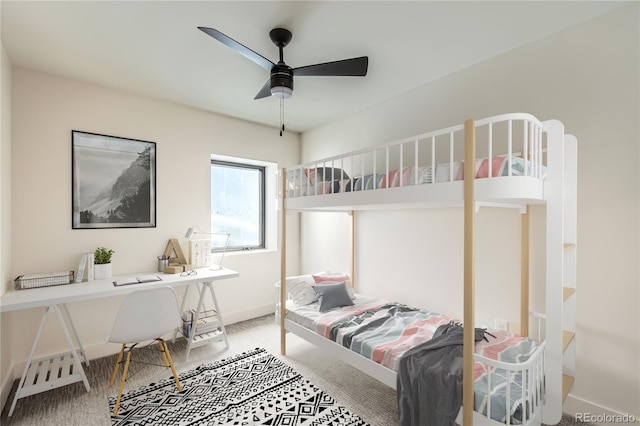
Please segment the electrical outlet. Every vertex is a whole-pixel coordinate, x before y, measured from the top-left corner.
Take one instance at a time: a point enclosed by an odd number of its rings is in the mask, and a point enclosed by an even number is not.
[[[498,330],[508,331],[509,325],[507,320],[497,318],[493,321],[495,321],[495,329]]]

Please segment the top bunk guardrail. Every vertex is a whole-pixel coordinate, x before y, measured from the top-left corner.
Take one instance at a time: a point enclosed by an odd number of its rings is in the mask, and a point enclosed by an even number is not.
[[[306,209],[331,210],[370,208],[375,205],[415,203],[419,204],[450,205],[460,204],[463,198],[462,185],[464,165],[464,123],[389,143],[286,168],[286,180],[278,192],[280,199],[284,194],[286,209],[302,210]],[[546,141],[543,123],[532,115],[523,113],[510,113],[474,121],[476,137],[476,199],[498,203],[503,202],[528,203],[543,201],[543,181],[546,175],[544,160]]]

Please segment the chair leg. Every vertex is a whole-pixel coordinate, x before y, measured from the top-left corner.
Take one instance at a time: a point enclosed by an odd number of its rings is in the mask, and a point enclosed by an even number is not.
[[[119,409],[121,398],[124,388],[124,386],[127,374],[131,356],[131,351],[128,351],[122,377],[121,380],[120,386],[114,410],[113,416],[116,416]]]
[[[163,360],[165,367],[170,367],[169,361],[168,361],[164,347],[164,341],[160,339],[158,339],[157,342],[163,358]]]
[[[172,371],[174,379],[176,383],[178,391],[181,392],[182,390],[182,386],[179,380],[177,371],[176,370],[168,349],[166,342],[162,341],[161,340],[161,344],[164,348],[164,352],[162,353],[166,354],[166,357],[168,361]]]
[[[123,357],[124,350],[125,348],[125,344],[123,344],[120,351],[110,379],[108,387],[110,388],[113,384],[115,380],[116,375]]]

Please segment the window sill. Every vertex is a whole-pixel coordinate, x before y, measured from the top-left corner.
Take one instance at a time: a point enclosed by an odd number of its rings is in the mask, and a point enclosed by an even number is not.
[[[226,252],[226,256],[238,256],[254,254],[260,254],[275,253],[279,250],[265,248],[267,249],[256,249],[246,250],[228,251]],[[212,256],[214,256],[217,254],[213,251]]]

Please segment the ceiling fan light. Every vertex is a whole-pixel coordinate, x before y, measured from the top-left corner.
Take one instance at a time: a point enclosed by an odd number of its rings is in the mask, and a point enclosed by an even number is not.
[[[291,97],[293,92],[293,91],[290,87],[282,86],[276,86],[271,88],[271,95],[279,99],[287,99]]]

